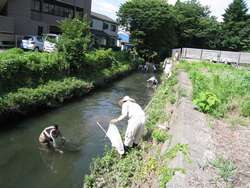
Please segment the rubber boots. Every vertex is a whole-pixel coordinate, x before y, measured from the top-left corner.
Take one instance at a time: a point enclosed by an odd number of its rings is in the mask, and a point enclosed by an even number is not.
[[[130,147],[128,146],[126,146],[124,145],[125,154],[126,153],[130,151]]]
[[[134,148],[138,146],[138,144],[133,143],[132,148]]]

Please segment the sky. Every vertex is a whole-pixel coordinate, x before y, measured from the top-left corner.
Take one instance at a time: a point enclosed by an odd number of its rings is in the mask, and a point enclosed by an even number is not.
[[[116,20],[116,12],[120,9],[118,8],[128,0],[92,0],[92,4],[91,11],[94,12],[105,15],[109,17],[114,20]],[[221,14],[223,14],[225,13],[225,9],[229,7],[227,6],[234,1],[232,0],[197,0],[201,5],[206,6],[206,5],[210,6],[210,10],[213,12],[209,15],[212,16],[217,16],[217,21],[222,22],[223,20]],[[168,0],[168,3],[174,5],[177,0]],[[245,0],[246,3],[249,9],[250,9],[250,0]],[[185,2],[187,0],[181,0],[181,2]],[[250,14],[250,11],[247,12]]]

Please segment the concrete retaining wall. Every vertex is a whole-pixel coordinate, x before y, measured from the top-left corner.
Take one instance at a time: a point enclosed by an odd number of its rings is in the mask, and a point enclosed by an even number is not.
[[[170,126],[169,134],[173,136],[173,138],[170,147],[168,147],[169,143],[169,139],[165,142],[161,150],[161,156],[167,152],[177,144],[180,143],[188,144],[189,152],[189,157],[192,163],[193,164],[188,164],[184,156],[181,152],[178,152],[176,157],[171,161],[168,167],[171,168],[184,168],[187,174],[183,174],[177,171],[172,178],[166,185],[166,187],[172,187],[170,188],[179,187],[190,187],[190,182],[192,178],[192,174],[198,171],[200,176],[204,180],[208,178],[202,170],[200,170],[197,161],[201,164],[205,164],[207,158],[214,159],[215,157],[214,153],[210,152],[207,147],[211,139],[210,135],[208,133],[209,127],[206,121],[204,114],[196,110],[194,106],[191,106],[190,93],[191,95],[191,84],[186,72],[180,71],[178,78],[180,82],[182,88],[185,88],[187,97],[183,97],[180,101],[175,104],[173,110],[169,126]]]

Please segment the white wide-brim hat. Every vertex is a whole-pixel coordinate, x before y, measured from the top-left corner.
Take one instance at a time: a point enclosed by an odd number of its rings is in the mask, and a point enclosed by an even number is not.
[[[126,96],[121,100],[120,100],[118,104],[119,104],[121,107],[124,102],[129,100],[130,101],[135,103],[136,101],[128,96]]]

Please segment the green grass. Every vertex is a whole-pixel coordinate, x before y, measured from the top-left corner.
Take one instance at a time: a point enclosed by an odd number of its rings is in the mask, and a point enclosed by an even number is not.
[[[192,94],[192,100],[197,100],[204,101],[205,106],[200,106],[199,110],[209,114],[217,118],[225,117],[231,113],[239,112],[241,117],[250,117],[250,75],[249,71],[242,69],[238,69],[233,66],[231,66],[220,64],[212,64],[208,62],[195,63],[195,62],[190,63],[183,61],[178,67],[188,72],[188,75],[191,80],[192,86],[193,87]],[[205,100],[200,98],[202,92],[205,93],[210,93]],[[220,103],[213,103],[213,101],[216,97]],[[234,104],[234,108],[231,108],[232,104]]]

